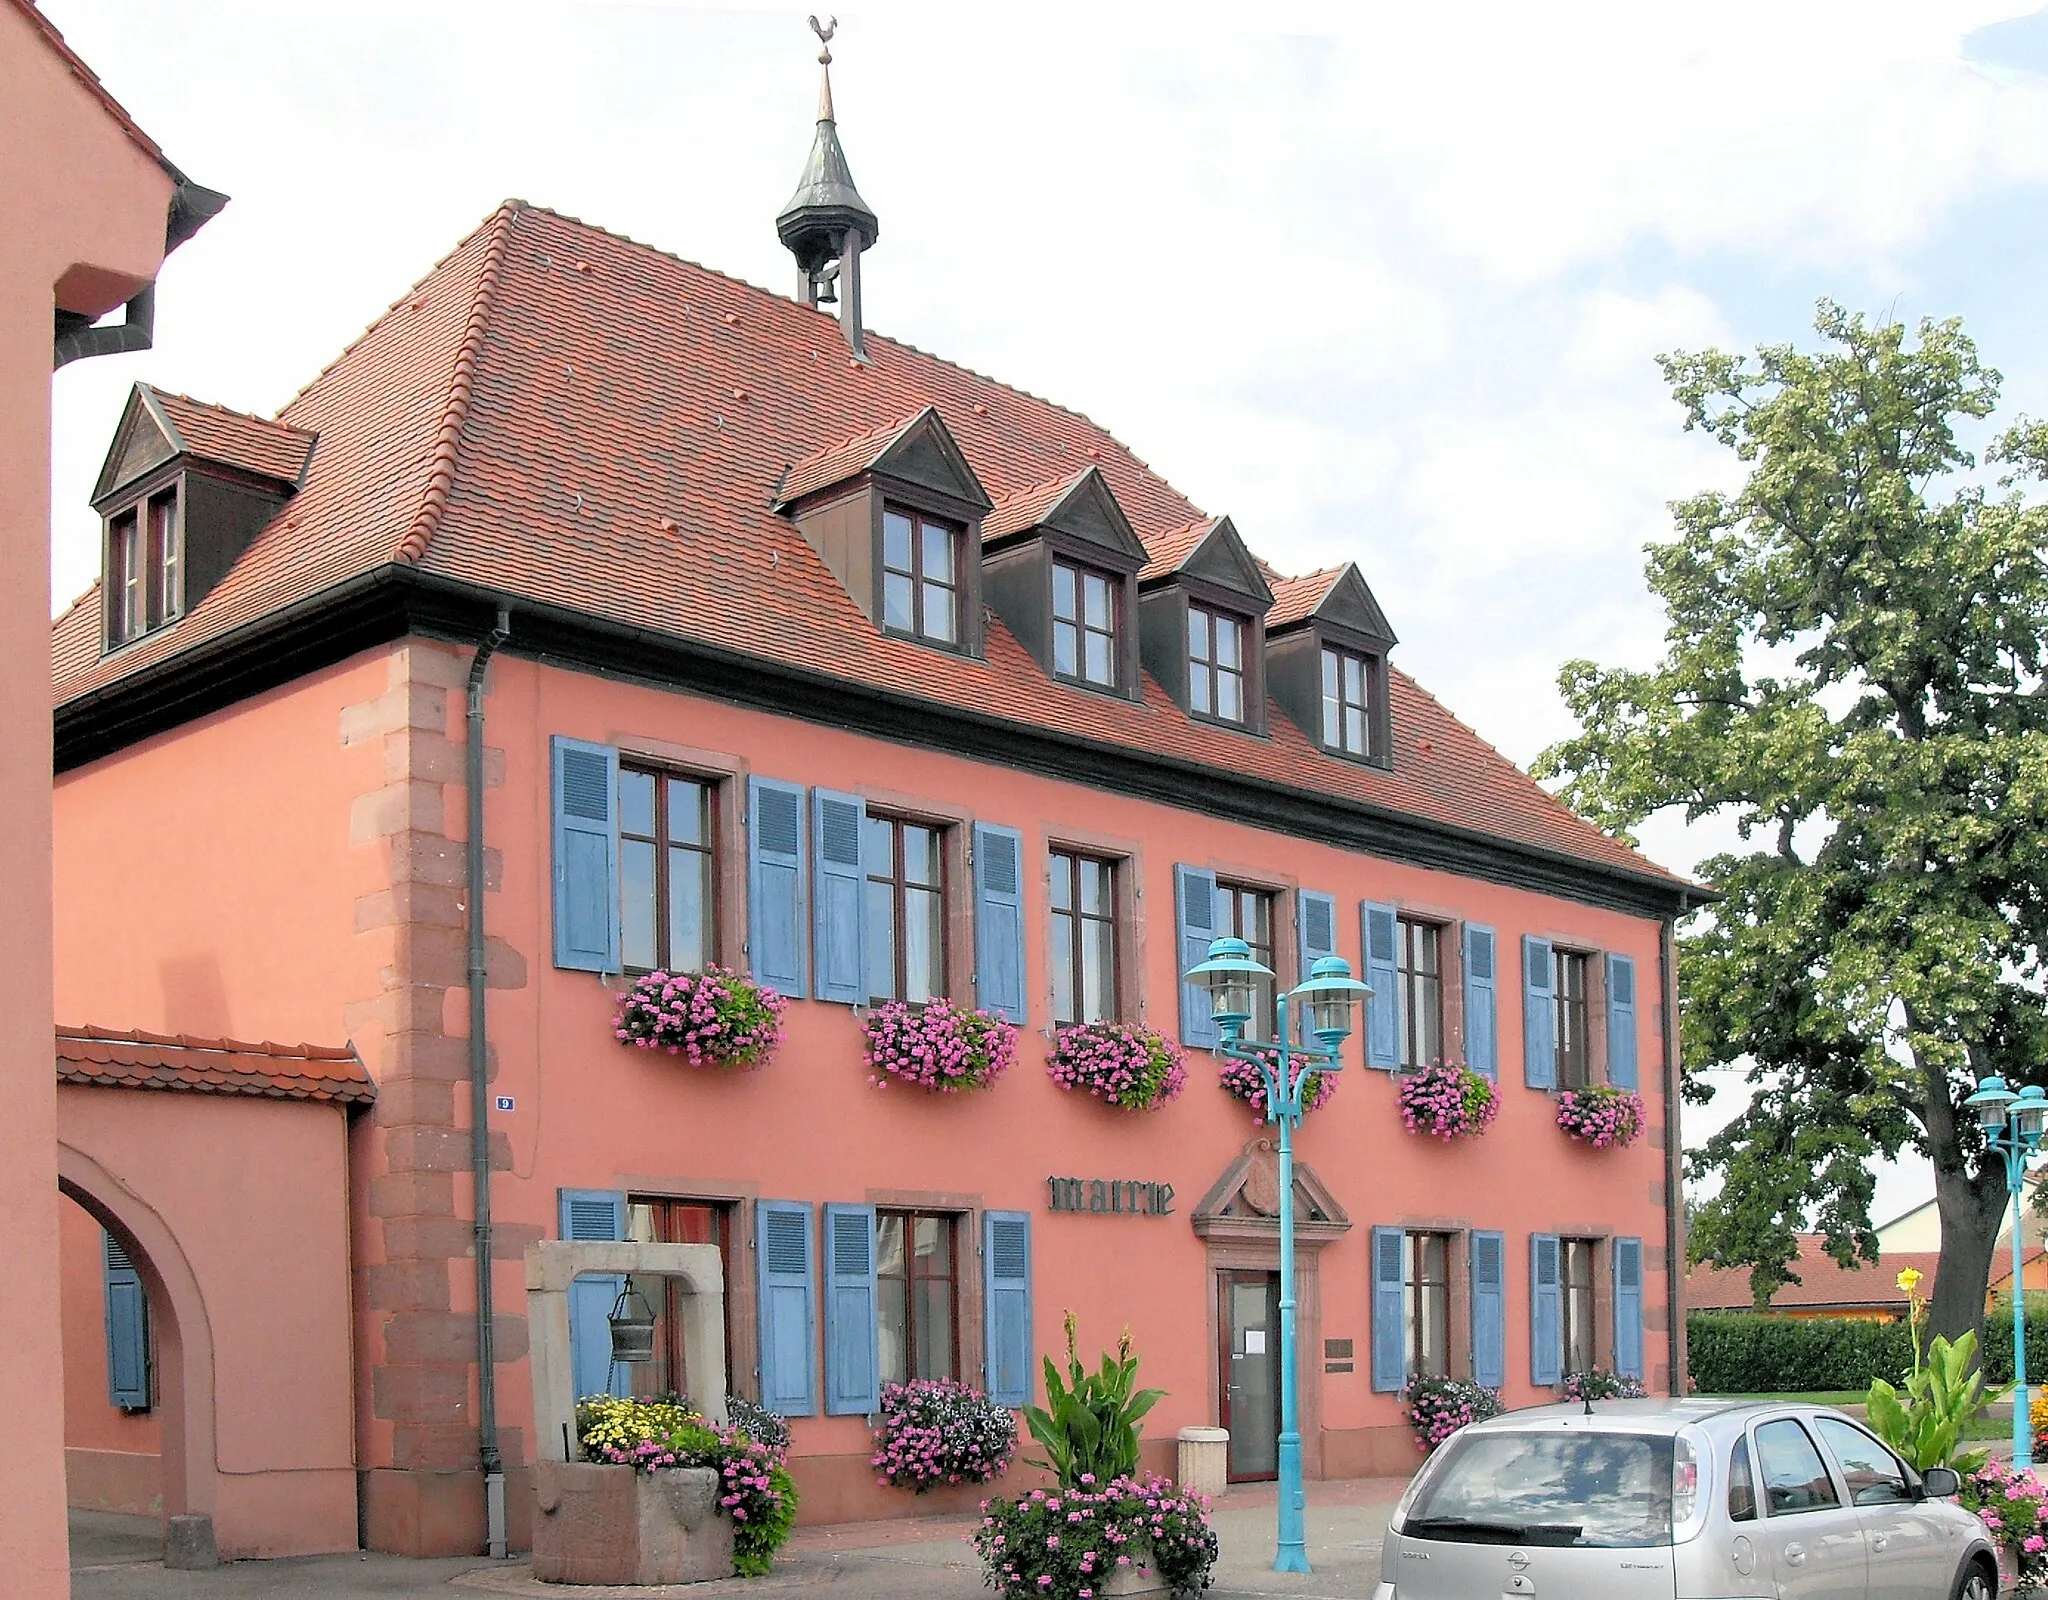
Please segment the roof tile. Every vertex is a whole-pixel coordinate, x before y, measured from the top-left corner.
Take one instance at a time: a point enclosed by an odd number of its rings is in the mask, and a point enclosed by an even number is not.
[[[149,388],[149,392],[177,430],[191,453],[204,460],[226,464],[295,485],[305,473],[316,439],[311,431],[258,418],[186,396]]]
[[[292,1046],[221,1039],[59,1025],[54,1036],[58,1082],[362,1104],[375,1100],[375,1084],[354,1051],[346,1047]]]

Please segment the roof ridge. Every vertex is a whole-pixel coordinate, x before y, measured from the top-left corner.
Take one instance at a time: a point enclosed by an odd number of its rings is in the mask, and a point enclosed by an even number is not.
[[[395,561],[418,562],[423,556],[437,528],[453,482],[462,429],[468,411],[474,378],[513,226],[522,208],[518,201],[504,202],[486,225],[490,232],[473,297],[469,318],[457,351],[442,419],[433,447],[426,487],[414,521],[393,552]]]
[[[90,1024],[71,1025],[59,1023],[54,1027],[55,1038],[83,1042],[120,1043],[166,1047],[204,1053],[261,1055],[283,1060],[324,1061],[350,1061],[360,1059],[352,1045],[326,1046],[304,1043],[286,1045],[273,1041],[248,1041],[225,1036],[196,1036],[184,1033],[160,1034],[141,1029],[114,1030]]]
[[[64,609],[52,617],[51,626],[53,630],[73,613],[82,608],[98,594],[101,588],[101,579],[95,578],[90,584],[67,604]]]

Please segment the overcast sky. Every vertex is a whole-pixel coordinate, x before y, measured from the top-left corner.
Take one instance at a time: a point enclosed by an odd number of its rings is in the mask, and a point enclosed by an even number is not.
[[[2047,413],[2048,12],[1994,3],[1501,5],[962,5],[841,7],[834,84],[842,138],[882,236],[863,269],[870,326],[1088,414],[1288,571],[1356,558],[1402,640],[1396,660],[1519,763],[1570,729],[1555,687],[1561,660],[1652,661],[1662,626],[1641,582],[1641,546],[1668,533],[1667,501],[1732,478],[1723,454],[1682,432],[1653,360],[1666,350],[1801,339],[1820,295],[1879,314],[1965,318],[2018,410]],[[270,415],[503,198],[518,195],[784,293],[794,272],[772,229],[809,146],[817,70],[803,14],[760,6],[187,0],[43,0],[45,11],[183,170],[233,201],[163,272],[155,351],[70,366],[56,378],[54,606],[93,580],[99,535],[85,499],[132,380]],[[1716,841],[1653,825],[1650,853],[1681,869]],[[1885,1176],[1879,1218],[1932,1191],[1922,1168]]]

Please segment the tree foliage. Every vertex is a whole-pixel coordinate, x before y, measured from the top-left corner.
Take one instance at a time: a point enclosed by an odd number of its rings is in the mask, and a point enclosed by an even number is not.
[[[1945,1242],[1932,1313],[1936,1330],[1956,1333],[1977,1323],[2006,1184],[1959,1105],[1978,1075],[2041,1082],[2048,1048],[2040,989],[2048,926],[2048,765],[2048,569],[2041,550],[2048,523],[2031,490],[2048,472],[2048,427],[2025,422],[1992,432],[2000,381],[1956,322],[1874,323],[1822,302],[1816,351],[1766,345],[1752,358],[1712,351],[1661,358],[1689,430],[1704,430],[1744,463],[1743,486],[1675,503],[1676,537],[1648,547],[1647,582],[1668,614],[1664,657],[1647,672],[1568,662],[1560,686],[1583,731],[1539,760],[1580,810],[1623,831],[1662,811],[1733,820],[1744,847],[1702,862],[1699,872],[1724,898],[1682,934],[1679,964],[1687,1097],[1705,1101],[1704,1069],[1743,1067],[1754,1095],[1747,1109],[1689,1160],[1692,1176],[1724,1180],[1694,1216],[1694,1258],[1750,1267],[1759,1303],[1794,1274],[1795,1233],[1817,1226],[1837,1259],[1873,1258],[1871,1158],[1916,1149],[1933,1160]],[[1984,470],[1960,434],[1989,434]]]

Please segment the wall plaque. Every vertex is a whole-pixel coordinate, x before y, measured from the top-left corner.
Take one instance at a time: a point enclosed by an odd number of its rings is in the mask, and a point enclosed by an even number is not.
[[[1054,1212],[1164,1216],[1172,1214],[1174,1190],[1172,1184],[1135,1180],[1108,1180],[1071,1177],[1048,1177],[1049,1209]]]

